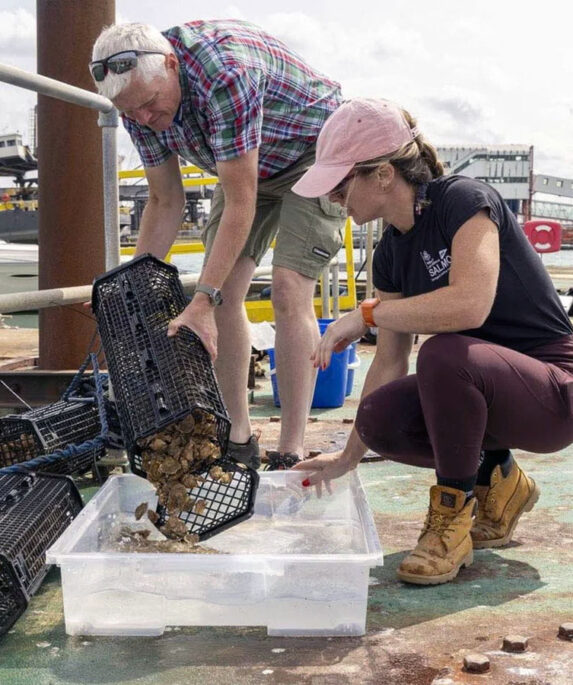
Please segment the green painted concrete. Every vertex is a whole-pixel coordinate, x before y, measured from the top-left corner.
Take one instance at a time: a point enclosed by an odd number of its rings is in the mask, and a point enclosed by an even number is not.
[[[304,670],[319,653],[338,644],[340,659],[346,654],[350,663],[360,664],[360,658],[348,656],[360,644],[386,638],[390,645],[403,632],[402,643],[411,628],[421,633],[409,646],[414,653],[425,647],[431,654],[432,631],[449,631],[462,639],[473,625],[477,635],[487,637],[495,625],[511,624],[515,632],[531,632],[540,621],[555,628],[562,622],[573,617],[573,527],[564,515],[573,472],[573,449],[557,455],[517,455],[521,462],[540,482],[543,494],[537,507],[520,523],[514,543],[506,549],[477,551],[474,565],[464,571],[451,584],[423,588],[404,585],[395,580],[395,569],[415,540],[425,512],[428,486],[432,483],[432,473],[388,462],[361,464],[360,473],[375,517],[385,557],[385,565],[372,572],[366,637],[339,640],[267,638],[263,629],[203,628],[173,629],[160,638],[82,638],[65,636],[58,570],[54,568],[24,615],[0,643],[0,683],[15,685],[60,685],[76,683],[171,684],[204,683],[207,677],[214,683],[315,682]],[[284,662],[283,653],[292,661],[279,680],[270,681],[263,673]],[[337,673],[335,657],[323,665],[322,675]],[[288,673],[301,668],[299,681]],[[84,496],[90,496],[95,488],[83,488]],[[347,682],[343,680],[316,680],[316,682]]]
[[[385,565],[372,571],[367,620],[367,634],[362,638],[323,639],[268,638],[263,628],[174,628],[157,638],[82,638],[65,636],[59,571],[53,568],[25,614],[0,642],[0,685],[72,685],[79,684],[164,685],[283,683],[318,685],[361,683],[428,685],[440,674],[450,673],[452,683],[529,684],[570,685],[573,681],[573,645],[556,639],[557,628],[562,622],[573,621],[573,516],[571,501],[573,478],[573,446],[556,455],[515,454],[519,462],[539,483],[542,497],[532,512],[524,516],[508,548],[476,551],[474,563],[451,583],[433,587],[415,587],[402,584],[395,578],[396,567],[416,542],[425,514],[433,472],[389,462],[363,463],[359,469],[375,519],[385,557]],[[494,667],[488,676],[469,676],[460,670],[463,653],[477,650],[489,654]],[[530,654],[511,657],[498,652],[503,635],[517,632],[532,638]],[[262,399],[271,397],[264,384],[255,394],[254,416],[259,418],[279,412]],[[323,412],[319,418],[329,421],[354,414],[356,404],[347,403],[342,409]],[[357,375],[354,394],[356,400],[366,368],[364,363]],[[88,480],[81,485],[86,501],[96,490]]]

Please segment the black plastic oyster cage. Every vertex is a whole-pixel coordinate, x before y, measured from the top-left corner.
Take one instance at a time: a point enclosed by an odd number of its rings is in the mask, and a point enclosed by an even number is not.
[[[206,505],[199,510],[177,513],[189,532],[205,539],[249,517],[253,513],[255,495],[259,480],[255,470],[238,465],[225,458],[230,432],[230,420],[219,389],[211,359],[198,336],[187,328],[181,328],[175,337],[167,337],[168,322],[178,316],[188,303],[176,268],[150,255],[143,255],[95,279],[93,291],[92,307],[97,319],[101,339],[107,362],[109,375],[132,470],[135,474],[146,477],[143,444],[146,438],[158,435],[192,415],[196,421],[207,415],[214,421],[213,434],[208,438],[218,449],[217,461],[194,462],[189,471],[201,478],[198,487],[189,489],[188,496]],[[227,482],[219,482],[208,474],[215,465],[233,477]],[[160,502],[157,509],[159,527],[169,519],[169,512]]]
[[[218,460],[203,470],[195,471],[201,481],[196,487],[188,490],[189,497],[195,501],[205,503],[203,508],[189,512],[184,511],[178,514],[178,518],[183,521],[189,534],[196,535],[201,542],[250,517],[254,510],[255,496],[260,478],[255,470],[224,460]],[[229,484],[223,484],[209,477],[209,471],[215,467],[219,467],[233,476]],[[159,504],[156,509],[159,519],[156,525],[160,528],[169,520],[168,508]]]
[[[25,610],[32,595],[37,591],[49,568],[45,562],[46,551],[60,536],[82,508],[81,497],[71,478],[54,474],[22,472],[0,475],[0,635],[6,633]]]
[[[101,426],[97,407],[94,403],[68,400],[61,400],[46,406],[34,408],[21,414],[6,416],[0,419],[0,468],[21,464],[55,452],[71,445],[80,445],[100,436]],[[104,448],[89,446],[73,455],[48,461],[38,467],[39,471],[66,474],[80,474],[89,471],[103,454]]]
[[[197,335],[187,328],[181,328],[176,336],[167,338],[168,321],[179,315],[188,303],[178,276],[177,268],[150,255],[143,255],[95,279],[92,304],[95,312],[123,434],[133,472],[145,477],[137,440],[152,435],[199,409],[214,416],[217,426],[217,440],[223,454],[227,448],[230,429],[230,420],[217,383],[211,359]]]

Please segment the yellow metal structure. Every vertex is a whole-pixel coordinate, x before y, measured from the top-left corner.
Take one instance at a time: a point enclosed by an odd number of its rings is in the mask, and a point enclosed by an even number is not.
[[[189,186],[214,185],[218,183],[218,178],[214,176],[205,176],[203,171],[195,166],[185,166],[180,168],[183,186]],[[143,169],[137,169],[135,170],[128,170],[120,171],[118,175],[120,180],[140,178],[145,178],[145,173]]]
[[[38,208],[38,200],[17,200],[11,199],[5,202],[0,202],[0,211],[8,211],[16,209],[20,209],[24,211],[36,211]]]
[[[344,242],[347,280],[347,294],[339,296],[339,304],[340,310],[350,310],[356,308],[356,289],[353,254],[353,245],[351,221],[346,219]],[[246,301],[246,306],[248,317],[251,322],[274,321],[274,313],[271,300]],[[181,167],[182,182],[184,186],[215,185],[218,181],[217,177],[198,175],[204,173],[197,167],[193,166]],[[181,242],[173,244],[165,260],[170,263],[172,255],[204,252],[204,245],[200,242]],[[141,170],[119,171],[119,179],[143,178],[146,174],[142,168]],[[322,317],[322,298],[316,297],[314,301],[314,308],[317,316]],[[136,247],[121,247],[121,256],[133,255]],[[333,305],[333,298],[330,296],[330,310]],[[321,287],[325,286],[321,278]]]
[[[199,241],[195,242],[184,242],[174,243],[166,256],[165,261],[170,263],[173,255],[176,254],[182,254],[199,253],[204,252],[204,245]],[[121,256],[131,256],[135,254],[135,246],[122,246],[120,252]]]

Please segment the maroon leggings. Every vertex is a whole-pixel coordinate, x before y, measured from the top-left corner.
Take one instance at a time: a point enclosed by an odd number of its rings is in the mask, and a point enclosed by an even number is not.
[[[535,357],[464,335],[448,333],[432,336],[421,347],[418,356],[416,373],[386,384],[363,399],[358,410],[356,428],[361,439],[370,449],[395,461],[435,469],[443,478],[466,479],[477,473],[481,449],[503,449],[516,448],[531,452],[546,453],[560,450],[573,442],[573,336],[562,338],[556,343],[534,349]]]

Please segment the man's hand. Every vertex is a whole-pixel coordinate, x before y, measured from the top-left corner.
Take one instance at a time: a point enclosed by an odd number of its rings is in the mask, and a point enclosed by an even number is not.
[[[175,336],[180,328],[184,326],[190,329],[198,335],[214,362],[217,357],[217,328],[215,320],[214,309],[207,298],[200,295],[197,295],[178,317],[170,321],[168,328],[167,335],[171,337]]]

